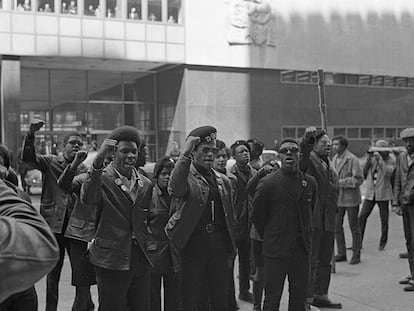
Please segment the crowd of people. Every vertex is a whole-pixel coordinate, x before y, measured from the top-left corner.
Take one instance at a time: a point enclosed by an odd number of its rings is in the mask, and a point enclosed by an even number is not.
[[[182,150],[174,149],[173,156],[163,156],[157,162],[150,179],[142,169],[145,147],[137,129],[128,125],[114,129],[102,143],[89,167],[83,163],[87,157],[80,134],[74,133],[64,136],[61,154],[42,155],[35,150],[35,135],[44,123],[34,119],[24,141],[22,160],[43,173],[40,211],[59,245],[59,259],[47,276],[46,295],[46,311],[58,310],[59,284],[65,253],[69,255],[72,274],[71,282],[76,291],[72,311],[94,310],[97,302],[101,311],[128,310],[168,310],[200,311],[204,310],[233,311],[239,308],[236,298],[251,303],[253,310],[278,311],[286,277],[289,285],[289,311],[303,311],[327,308],[342,309],[342,303],[330,300],[329,291],[333,261],[347,261],[343,220],[347,213],[352,235],[352,256],[348,263],[353,265],[361,262],[362,243],[368,217],[377,203],[380,211],[381,229],[378,251],[387,246],[389,206],[392,201],[393,210],[402,215],[408,254],[409,276],[401,281],[407,291],[414,291],[413,237],[414,231],[414,177],[412,161],[414,154],[414,127],[400,132],[407,148],[396,158],[383,140],[378,140],[368,152],[368,158],[364,166],[348,148],[348,140],[341,135],[330,139],[325,130],[308,127],[300,140],[288,138],[281,141],[278,148],[279,159],[261,161],[264,143],[258,139],[238,140],[227,147],[213,126],[202,126],[191,131]],[[33,286],[11,296],[0,305],[1,310],[37,310],[37,294]],[[6,159],[7,150],[0,149],[0,174],[17,191],[17,177],[10,173]],[[239,292],[235,291],[234,266],[237,257]],[[98,302],[92,300],[90,286],[97,284]],[[15,301],[25,301],[25,309],[10,309]],[[365,181],[366,187],[362,203],[360,186]],[[334,257],[335,238],[338,252]]]

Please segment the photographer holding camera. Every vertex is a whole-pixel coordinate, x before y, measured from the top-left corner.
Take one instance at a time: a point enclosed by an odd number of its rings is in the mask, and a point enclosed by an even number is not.
[[[380,211],[381,227],[381,235],[378,250],[380,251],[384,250],[387,242],[388,234],[389,210],[389,201],[392,200],[393,196],[391,181],[391,176],[395,167],[396,159],[391,149],[387,150],[388,142],[384,140],[379,140],[375,142],[375,147],[368,150],[368,158],[363,170],[366,183],[366,193],[362,208],[359,216],[359,220],[361,231],[361,242],[363,239],[367,220],[373,209],[376,203],[378,206]]]

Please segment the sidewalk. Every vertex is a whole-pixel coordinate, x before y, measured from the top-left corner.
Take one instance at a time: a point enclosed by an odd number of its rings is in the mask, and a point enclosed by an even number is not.
[[[377,250],[380,231],[379,212],[376,206],[368,221],[365,236],[364,247],[362,251],[362,264],[351,266],[346,262],[336,263],[336,273],[332,275],[330,294],[331,299],[343,303],[343,311],[414,311],[414,292],[403,292],[403,285],[399,285],[398,281],[408,275],[408,263],[406,259],[399,259],[398,254],[406,249],[405,248],[401,217],[390,212],[390,223],[389,240],[385,250],[380,252]],[[70,263],[66,257],[60,284],[60,298],[58,310],[70,311],[74,295],[74,289],[70,284]],[[45,307],[45,280],[43,279],[36,286],[39,298],[39,310],[43,311]],[[283,311],[287,310],[287,282],[286,284],[280,310]],[[239,301],[240,311],[252,311],[252,305],[244,302]],[[345,225],[346,239],[349,245],[351,241],[347,219]],[[92,286],[94,304],[97,305],[97,293],[96,286]],[[39,196],[33,196],[34,203],[38,208]],[[352,255],[348,253],[348,259]],[[236,287],[238,286],[236,277]]]

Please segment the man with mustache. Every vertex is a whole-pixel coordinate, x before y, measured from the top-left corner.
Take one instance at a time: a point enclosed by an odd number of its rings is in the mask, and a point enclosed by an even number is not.
[[[145,242],[147,238],[147,226],[146,221],[152,195],[152,182],[137,171],[135,167],[138,156],[138,152],[141,141],[138,131],[132,126],[123,126],[113,130],[104,141],[98,151],[81,189],[81,202],[89,206],[96,206],[96,233],[89,250],[89,259],[95,267],[99,298],[99,311],[128,310],[133,311],[148,310],[150,295],[150,262],[145,251]],[[112,155],[114,159],[107,167],[103,168],[104,161]]]
[[[69,220],[70,214],[67,203],[69,195],[64,193],[57,185],[57,180],[67,166],[71,164],[75,157],[76,153],[80,150],[83,145],[81,135],[77,133],[71,133],[66,135],[63,140],[63,151],[61,155],[42,155],[36,152],[34,143],[35,141],[35,133],[43,127],[44,123],[43,121],[36,119],[31,121],[28,134],[25,138],[22,155],[22,160],[42,172],[42,181],[43,179],[40,207],[40,212],[54,233],[59,246],[60,253],[60,257],[54,269],[47,275],[46,294],[46,311],[56,311],[57,309],[59,291],[58,290],[60,277],[66,250],[71,258],[71,239],[65,237],[64,234]],[[89,285],[84,284],[82,280],[75,277],[76,273],[72,273],[72,284],[77,289],[72,311],[83,311],[85,307],[88,310],[93,307],[90,297]],[[72,271],[78,268],[72,262]]]
[[[232,188],[230,180],[224,175],[212,169],[215,156],[218,151],[216,145],[216,129],[211,126],[202,126],[191,131],[186,140],[186,145],[171,175],[169,182],[169,192],[172,197],[171,216],[165,228],[166,233],[175,249],[179,250],[181,257],[182,280],[180,296],[183,311],[196,311],[199,304],[203,299],[202,288],[207,288],[207,296],[213,310],[228,311],[228,301],[229,269],[232,265],[235,252],[235,219],[233,213]]]
[[[252,221],[263,241],[264,268],[265,282],[265,296],[263,310],[268,311],[279,310],[280,300],[283,290],[285,280],[287,275],[289,282],[289,310],[296,311],[304,311],[308,284],[312,243],[312,215],[317,199],[317,185],[315,179],[299,170],[299,157],[300,149],[298,143],[292,139],[284,139],[281,143],[279,151],[281,162],[281,169],[267,175],[260,180],[254,197],[253,206]]]

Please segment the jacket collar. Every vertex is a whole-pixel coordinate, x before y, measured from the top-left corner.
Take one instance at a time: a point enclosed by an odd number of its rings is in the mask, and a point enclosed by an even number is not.
[[[345,150],[344,154],[343,155],[342,160],[340,164],[340,165],[337,170],[338,175],[339,173],[347,162],[352,158],[352,154],[351,153],[349,150]],[[335,155],[333,161],[334,159],[334,164],[337,159],[338,157],[339,156]]]

